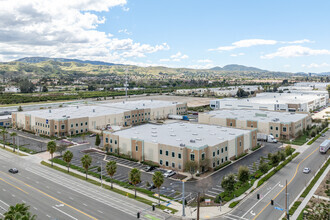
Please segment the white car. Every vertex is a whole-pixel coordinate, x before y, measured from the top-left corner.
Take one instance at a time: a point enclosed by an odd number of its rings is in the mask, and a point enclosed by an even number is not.
[[[176,172],[171,170],[169,170],[165,172],[164,175],[165,178],[170,177],[176,174]]]
[[[310,173],[311,170],[309,168],[305,167],[303,170],[303,173],[307,174]]]

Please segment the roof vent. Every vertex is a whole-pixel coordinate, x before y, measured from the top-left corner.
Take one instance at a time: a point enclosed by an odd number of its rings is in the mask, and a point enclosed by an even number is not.
[[[152,131],[152,133],[157,133],[157,131]]]
[[[233,133],[229,133],[229,135],[236,135]]]
[[[79,106],[76,106],[77,109],[79,109]]]
[[[67,116],[67,118],[70,118],[70,116]]]
[[[195,143],[195,141],[196,140],[192,139],[191,138],[190,143]]]
[[[64,115],[61,117],[66,117],[66,115]]]
[[[169,135],[175,137],[177,135],[175,134],[171,134]]]
[[[186,145],[182,143],[181,142],[180,146],[183,147]]]
[[[193,133],[191,134],[197,136],[199,134],[197,133]]]
[[[158,129],[156,127],[152,127],[152,129]]]
[[[203,139],[199,138],[196,138],[197,141],[201,141]]]
[[[93,112],[95,112],[95,109],[93,109]]]
[[[49,110],[49,113],[51,113],[51,110]]]
[[[176,139],[176,141],[181,141],[181,139]]]
[[[155,134],[153,134],[152,137],[157,137],[157,135]]]
[[[143,103],[143,106],[145,106],[145,103]]]

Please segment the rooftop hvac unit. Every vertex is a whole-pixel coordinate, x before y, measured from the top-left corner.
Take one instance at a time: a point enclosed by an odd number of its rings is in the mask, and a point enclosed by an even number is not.
[[[197,136],[198,134],[197,133],[193,133],[191,134]]]
[[[152,127],[152,129],[158,129],[156,127]]]
[[[152,137],[157,137],[157,135],[155,134],[153,134]]]
[[[236,135],[233,133],[229,133],[229,135]]]
[[[190,143],[195,143],[195,141],[196,140],[192,139],[191,138]]]
[[[49,110],[49,113],[51,113],[51,110]]]
[[[77,109],[79,109],[79,106],[76,106]]]
[[[95,109],[93,109],[93,112],[95,112]]]
[[[197,141],[201,141],[203,139],[199,138],[196,138]]]
[[[173,134],[170,134],[170,136],[175,137],[177,135]]]
[[[66,117],[66,115],[64,115],[61,117]]]
[[[67,116],[67,118],[70,118],[70,116]]]
[[[181,147],[185,147],[185,144],[181,143],[180,145]]]
[[[145,106],[145,103],[143,103],[143,106]]]
[[[152,133],[157,133],[157,131],[152,131]]]

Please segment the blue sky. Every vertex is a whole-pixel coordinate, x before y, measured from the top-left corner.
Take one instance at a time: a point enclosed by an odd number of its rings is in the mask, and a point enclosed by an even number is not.
[[[13,59],[17,57],[42,54],[46,51],[51,56],[98,60],[143,65],[159,65],[175,67],[209,68],[215,66],[223,66],[229,64],[239,64],[271,70],[298,72],[322,72],[330,70],[330,28],[330,14],[328,13],[330,1],[306,0],[258,0],[126,0],[98,0],[99,4],[91,0],[83,0],[67,5],[58,5],[63,11],[63,17],[66,10],[74,15],[64,18],[70,28],[60,27],[66,23],[59,19],[59,12],[50,12],[39,7],[32,1],[28,3],[15,2],[23,8],[32,8],[41,15],[47,14],[53,18],[53,22],[48,24],[45,18],[43,25],[54,28],[51,33],[46,27],[40,31],[45,36],[31,43],[24,40],[14,41],[0,33],[0,49],[4,48],[7,52],[0,54],[0,60]],[[15,5],[6,10],[0,11],[0,15],[14,15],[18,18],[22,10]],[[17,49],[21,45],[27,46],[32,44],[40,46],[39,50],[34,48],[29,55]],[[8,48],[16,49],[19,52],[8,55]],[[0,30],[6,28],[0,21]],[[57,7],[49,4],[45,7]],[[1,4],[12,4],[7,1]],[[75,33],[74,37],[67,36]],[[57,35],[53,35],[55,29]],[[36,33],[31,32],[31,36]]]

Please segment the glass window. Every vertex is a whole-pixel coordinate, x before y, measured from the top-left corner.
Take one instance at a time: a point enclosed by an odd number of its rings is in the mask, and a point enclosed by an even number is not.
[[[221,148],[221,153],[223,153],[223,148]]]
[[[172,152],[172,157],[175,157],[175,152]]]
[[[165,163],[166,166],[169,166],[169,162],[167,160]]]
[[[83,133],[83,129],[81,129],[81,133]]]
[[[202,153],[202,160],[206,159],[205,158],[205,153]]]
[[[112,143],[112,139],[110,139],[110,143]]]
[[[283,127],[283,132],[286,132],[287,129],[285,128],[287,127]]]
[[[85,125],[88,125],[88,122],[85,122]]]
[[[213,157],[215,157],[215,150],[213,153]]]
[[[225,148],[225,151],[227,151],[227,145]]]
[[[136,151],[138,151],[138,145],[136,145]]]
[[[71,129],[73,126],[73,124],[71,124]]]
[[[55,125],[55,129],[57,129],[57,125]]]
[[[220,160],[217,160],[217,165],[221,164],[220,163]]]
[[[108,143],[108,138],[107,139],[106,137],[105,142]]]
[[[166,149],[166,156],[170,155],[169,154],[169,153]]]
[[[278,127],[276,127],[276,130],[278,130]]]
[[[159,152],[160,154],[161,155],[162,155],[162,151],[163,152],[161,148]]]
[[[76,130],[76,134],[80,133],[78,132],[80,131]]]
[[[83,123],[81,123],[81,126],[83,126]]]
[[[226,162],[228,159],[226,155],[225,160]]]
[[[178,158],[181,159],[181,153],[178,153]]]
[[[213,162],[213,169],[215,166],[215,162]]]
[[[239,145],[242,146],[242,142],[240,140]]]
[[[220,152],[220,151],[218,148],[217,153],[218,156]]]
[[[78,123],[76,123],[76,127],[78,127]]]
[[[223,157],[221,160],[221,163],[225,162],[224,161]]]
[[[115,144],[117,144],[117,140],[115,140]]]
[[[160,161],[160,165],[163,165],[163,161],[161,159]]]
[[[270,129],[273,130],[273,126],[270,126]]]
[[[193,161],[195,160],[195,155],[194,154],[190,154],[190,160]]]
[[[65,129],[65,125],[61,125],[61,129]]]
[[[172,168],[175,168],[175,164],[176,163],[172,162]]]

